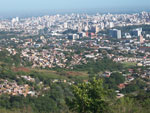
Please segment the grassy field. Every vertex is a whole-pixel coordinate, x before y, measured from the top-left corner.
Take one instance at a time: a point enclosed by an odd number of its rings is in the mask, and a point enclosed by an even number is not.
[[[50,77],[48,78],[55,79],[59,79],[57,78],[62,79],[66,79],[73,78],[76,79],[74,78],[79,79],[83,79],[83,80],[88,78],[88,73],[86,72],[72,71],[60,71],[60,72],[49,70],[36,70],[36,72],[37,72],[43,76]]]
[[[38,69],[21,68],[17,68],[17,70],[15,67],[14,71],[19,75],[24,75],[22,74],[28,75],[33,74],[33,73],[37,75],[38,76],[47,77],[45,78],[54,79],[79,79],[84,80],[88,78],[88,73],[84,71],[68,71],[64,70],[58,71],[52,70]]]
[[[136,63],[130,62],[124,62],[126,63],[122,63],[124,68],[127,68],[136,66]]]

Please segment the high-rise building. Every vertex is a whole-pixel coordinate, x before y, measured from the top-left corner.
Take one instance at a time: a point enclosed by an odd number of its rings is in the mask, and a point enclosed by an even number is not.
[[[19,17],[16,17],[16,21],[19,22]]]
[[[121,39],[121,30],[113,29],[112,28],[109,32],[110,37],[114,38]]]
[[[68,29],[66,28],[68,28],[68,23],[66,21],[64,24],[64,28]]]
[[[134,29],[131,31],[131,35],[134,36],[141,36],[142,34],[142,28],[136,28],[138,29]]]
[[[19,22],[19,17],[14,18],[12,19],[12,23]]]
[[[79,33],[82,32],[82,28],[80,27],[78,27],[78,31]]]
[[[79,39],[79,35],[77,34],[73,34],[73,39]]]
[[[95,31],[96,34],[100,31],[98,26],[96,26]]]
[[[85,32],[81,32],[80,34],[79,32],[79,37],[81,38],[86,37],[86,33]]]
[[[84,30],[87,31],[89,30],[88,26],[85,26]]]
[[[100,24],[101,29],[103,30],[105,27],[105,25],[102,21]]]
[[[89,32],[86,32],[86,37],[89,37]]]
[[[139,37],[139,40],[141,44],[144,43],[144,39],[142,35]]]
[[[113,28],[114,27],[114,23],[112,22],[110,22],[109,25],[110,28]]]
[[[91,28],[91,32],[96,33],[96,35],[99,31],[99,27],[96,25],[97,26],[92,26]]]

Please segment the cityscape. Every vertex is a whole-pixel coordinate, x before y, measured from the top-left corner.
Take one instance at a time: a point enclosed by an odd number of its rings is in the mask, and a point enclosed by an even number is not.
[[[141,1],[137,0],[127,1],[113,0],[108,1],[88,0],[77,0],[67,1],[69,0],[57,1],[59,0],[52,1],[18,0],[11,1],[5,0],[0,8],[0,113],[150,113],[150,12],[149,7],[150,1],[146,0]]]
[[[18,53],[17,49],[20,49],[19,53],[21,58],[22,63],[27,61],[31,63],[32,68],[36,67],[49,68],[53,68],[57,66],[61,68],[68,68],[72,69],[74,66],[78,65],[87,64],[89,59],[98,60],[96,59],[101,59],[105,56],[99,50],[105,50],[106,52],[111,50],[112,52],[106,54],[111,59],[116,62],[131,62],[135,63],[139,65],[143,65],[145,66],[150,65],[150,61],[148,49],[150,46],[149,37],[150,39],[150,32],[143,31],[142,26],[145,25],[149,26],[150,22],[150,13],[146,12],[140,12],[142,13],[130,14],[131,15],[125,14],[117,15],[109,14],[99,15],[101,14],[91,15],[83,14],[59,15],[27,18],[23,19],[19,19],[19,17],[13,18],[10,20],[0,20],[0,30],[3,32],[15,32],[17,37],[10,37],[9,39],[3,38],[1,40],[1,50],[6,49],[10,54],[14,55]],[[136,28],[130,29],[126,32],[114,27],[128,27],[130,26],[141,26]],[[130,52],[130,57],[125,56]],[[141,54],[145,53],[145,55],[140,56],[139,53]],[[115,39],[118,42],[114,42]]]

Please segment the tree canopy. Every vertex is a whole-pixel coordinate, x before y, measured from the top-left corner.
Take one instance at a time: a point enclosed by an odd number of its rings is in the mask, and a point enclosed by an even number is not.
[[[110,103],[109,100],[108,95],[109,95],[107,90],[103,88],[103,83],[102,79],[100,79],[96,80],[96,78],[92,78],[94,79],[89,82],[85,83],[83,83],[76,85],[73,86],[73,90],[74,98],[70,100],[67,101],[69,101],[68,104],[71,110],[74,111],[78,112],[79,113],[103,113],[108,112],[109,108],[108,110],[109,107],[108,107]]]

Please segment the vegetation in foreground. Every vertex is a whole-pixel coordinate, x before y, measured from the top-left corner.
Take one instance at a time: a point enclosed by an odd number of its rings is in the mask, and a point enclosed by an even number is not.
[[[7,64],[2,63],[0,66],[0,78],[3,79],[14,80],[18,80],[17,76],[25,75],[30,76],[36,79],[36,83],[33,83],[22,80],[16,81],[20,84],[28,83],[37,90],[41,90],[41,86],[38,86],[39,82],[42,81],[44,85],[50,87],[50,89],[46,91],[43,91],[41,96],[29,96],[25,97],[20,95],[21,96],[15,96],[3,94],[0,97],[0,113],[59,113],[149,113],[150,111],[149,106],[150,98],[150,92],[143,90],[146,84],[142,79],[135,74],[135,80],[123,90],[120,90],[126,95],[118,100],[116,97],[116,92],[115,92],[118,88],[119,84],[125,82],[125,77],[121,75],[128,72],[127,71],[130,67],[123,68],[122,64],[112,62],[105,59],[96,63],[92,62],[86,66],[81,69],[77,66],[74,70],[65,70],[61,69],[49,70],[44,70],[24,68],[13,68]],[[110,70],[113,72],[109,78],[105,77],[100,77],[100,73]],[[136,67],[132,67],[134,71],[139,73],[139,69]],[[54,80],[59,80],[58,82],[54,82]],[[141,71],[145,69],[141,67]],[[88,69],[88,72],[84,71]],[[67,82],[61,82],[65,80]],[[122,71],[122,73],[119,72]]]

